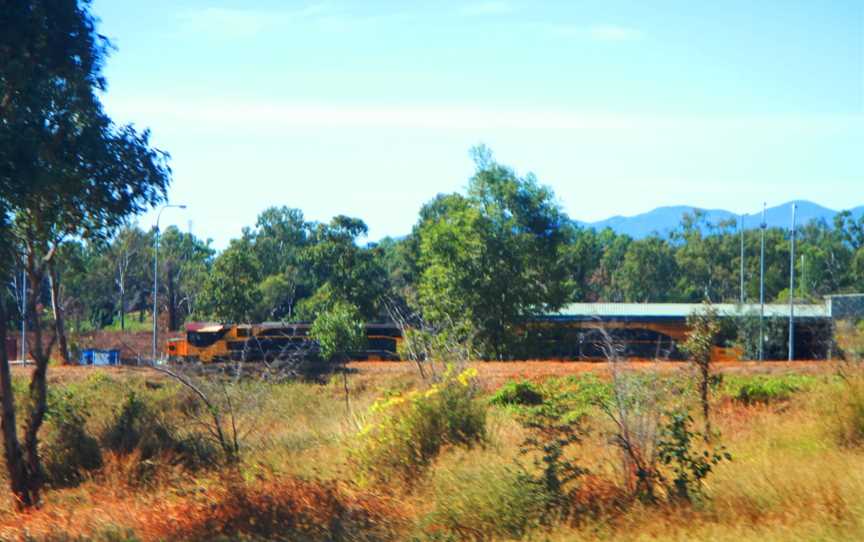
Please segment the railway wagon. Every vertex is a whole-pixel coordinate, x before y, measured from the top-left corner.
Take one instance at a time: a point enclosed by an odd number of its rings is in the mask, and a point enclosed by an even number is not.
[[[167,340],[167,354],[171,361],[198,361],[205,362],[232,361],[267,361],[294,356],[314,357],[318,355],[318,345],[309,335],[311,324],[299,323],[267,322],[256,324],[189,323],[186,327],[186,337]],[[395,324],[365,324],[367,339],[367,350],[350,353],[353,360],[398,360],[398,346],[402,339],[401,330]]]

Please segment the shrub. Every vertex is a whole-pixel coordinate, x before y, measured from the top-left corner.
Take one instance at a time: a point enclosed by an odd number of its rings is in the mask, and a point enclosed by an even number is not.
[[[744,383],[740,387],[734,397],[736,401],[746,405],[761,404],[768,404],[776,402],[789,400],[792,394],[801,390],[801,385],[791,380],[770,377],[764,378],[754,379]]]
[[[533,456],[536,474],[526,470],[526,475],[534,485],[541,489],[545,497],[545,504],[541,518],[545,525],[556,519],[565,519],[574,511],[568,506],[574,502],[573,498],[578,479],[588,472],[568,456],[569,449],[580,442],[587,432],[583,426],[583,416],[570,413],[564,404],[556,401],[552,401],[539,407],[522,413],[518,419],[528,433],[520,449],[520,454]]]
[[[533,384],[529,381],[524,380],[516,382],[509,382],[497,390],[489,400],[490,404],[502,406],[519,405],[539,405],[543,403],[544,399],[542,392]]]
[[[669,414],[667,423],[661,430],[657,447],[659,462],[672,471],[671,480],[667,477],[663,478],[667,484],[671,483],[667,490],[676,500],[688,502],[697,497],[702,496],[704,482],[715,466],[723,460],[731,460],[731,455],[723,448],[696,450],[694,443],[703,436],[691,429],[694,420],[687,414],[679,412]]]
[[[146,402],[132,392],[103,433],[101,439],[105,447],[122,455],[128,455],[136,451],[143,462],[164,454],[172,454],[187,468],[197,468],[214,463],[217,455],[212,445],[199,435],[193,433],[184,437],[178,436],[176,430],[159,418]]]
[[[386,480],[393,476],[400,478],[403,482],[410,483],[431,463],[445,445],[471,446],[485,439],[486,425],[486,406],[476,398],[473,383],[476,374],[476,370],[468,370],[456,376],[451,367],[445,374],[442,380],[425,391],[417,390],[376,402],[371,409],[372,416],[377,419],[362,428],[359,435],[360,443],[352,454],[363,475],[379,480]]]
[[[49,405],[46,418],[52,429],[51,437],[46,443],[43,450],[43,458],[48,482],[55,486],[67,486],[79,484],[85,472],[100,468],[103,464],[101,452],[97,440],[86,431],[86,423],[89,413],[67,390],[53,391],[49,397]]]

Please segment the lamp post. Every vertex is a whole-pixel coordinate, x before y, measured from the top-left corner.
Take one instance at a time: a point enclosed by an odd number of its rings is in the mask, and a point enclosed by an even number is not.
[[[163,211],[168,208],[173,208],[186,209],[186,205],[178,205],[166,204],[161,207],[157,215],[157,219],[155,227],[154,252],[153,285],[153,312],[152,317],[153,321],[152,344],[152,359],[155,364],[157,354],[158,315],[158,260],[159,238],[160,229],[159,228],[159,222]]]
[[[765,233],[767,228],[766,217],[766,204],[763,203],[762,221],[760,225],[761,233],[760,264],[760,310],[759,333],[759,346],[758,350],[759,356],[759,361],[764,361],[764,277],[765,239]]]
[[[790,275],[789,298],[789,322],[788,361],[792,361],[794,357],[794,291],[795,251],[796,229],[796,210],[797,206],[795,202],[792,205],[792,219],[790,243]]]

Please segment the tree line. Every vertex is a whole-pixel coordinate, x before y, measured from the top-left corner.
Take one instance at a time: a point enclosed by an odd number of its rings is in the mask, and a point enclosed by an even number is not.
[[[482,355],[504,359],[518,338],[519,324],[527,318],[559,309],[572,302],[739,302],[742,235],[734,220],[712,223],[698,210],[684,216],[674,232],[637,239],[606,229],[598,231],[580,226],[566,215],[553,192],[530,174],[523,176],[496,161],[487,147],[472,149],[476,168],[464,193],[439,194],[422,207],[416,224],[405,237],[367,241],[368,226],[359,218],[338,216],[325,223],[307,220],[301,210],[285,206],[268,208],[220,253],[210,242],[172,226],[160,233],[158,307],[164,327],[175,331],[188,320],[249,321],[310,321],[338,303],[350,305],[367,321],[387,321],[397,309],[471,338]],[[122,329],[151,317],[154,232],[126,223],[107,236],[69,238],[58,244],[39,304],[51,315],[64,315],[74,332],[111,327]],[[800,302],[819,301],[825,294],[864,290],[864,218],[842,212],[832,222],[814,221],[797,230],[796,290],[788,291],[790,231],[773,227],[765,231],[765,300],[784,301],[791,295]],[[760,231],[744,231],[744,302],[759,301]],[[26,267],[26,242],[17,248],[19,266]],[[12,279],[6,295],[17,296],[20,279]]]

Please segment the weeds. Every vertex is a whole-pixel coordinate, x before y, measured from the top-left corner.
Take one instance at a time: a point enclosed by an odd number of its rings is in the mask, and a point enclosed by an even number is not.
[[[529,381],[508,382],[493,394],[489,400],[489,404],[500,406],[511,406],[515,405],[524,406],[534,406],[542,404],[544,401],[543,393],[533,384]]]
[[[802,390],[808,381],[800,379],[769,377],[750,378],[738,386],[734,396],[734,400],[745,405],[768,404],[789,400],[793,394]]]
[[[374,403],[371,414],[377,419],[361,428],[359,445],[353,455],[363,474],[382,481],[394,476],[409,484],[417,481],[417,477],[434,459],[445,445],[470,446],[483,441],[486,430],[486,412],[484,404],[476,398],[472,382],[477,373],[469,370],[456,376],[450,369],[440,382],[423,391],[417,390]]]

